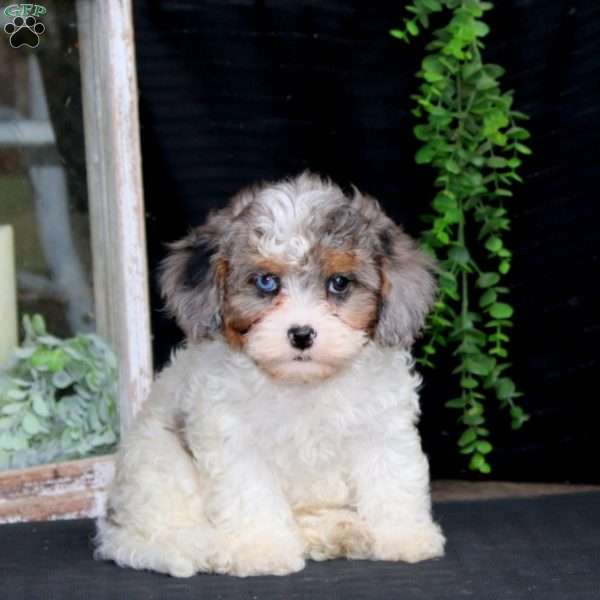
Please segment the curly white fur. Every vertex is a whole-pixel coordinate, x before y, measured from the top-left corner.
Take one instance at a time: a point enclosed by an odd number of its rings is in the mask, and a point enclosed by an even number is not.
[[[118,456],[117,474],[109,502],[110,509],[120,516],[117,524],[106,518],[98,523],[98,555],[128,566],[188,577],[198,571],[213,571],[243,575],[288,573],[302,569],[306,556],[321,559],[339,556],[413,562],[443,554],[444,538],[431,518],[428,467],[415,426],[418,415],[418,377],[412,372],[408,352],[369,346],[343,373],[315,384],[294,384],[274,382],[243,354],[231,350],[222,340],[216,340],[182,349],[155,382],[153,393]],[[183,412],[187,419],[186,451],[179,437],[178,420]]]
[[[419,379],[407,348],[431,301],[433,286],[426,262],[403,232],[386,218],[374,200],[357,196],[347,200],[336,186],[305,176],[291,182],[236,198],[230,212],[217,214],[197,235],[176,245],[163,277],[168,303],[190,335],[187,345],[175,354],[170,365],[157,378],[150,397],[118,453],[116,473],[104,518],[98,521],[97,554],[124,566],[159,571],[184,578],[200,571],[246,575],[290,573],[302,569],[307,558],[318,560],[340,557],[413,562],[442,555],[445,539],[431,515],[428,466],[417,432]],[[271,298],[258,293],[247,273],[266,260],[278,272],[282,290]],[[289,342],[289,327],[310,324],[317,332],[311,347],[299,349]],[[326,282],[340,268],[352,278],[351,290],[343,297],[329,297]],[[300,236],[291,249],[274,251],[271,233],[294,231]],[[210,249],[210,270],[196,265],[198,248]],[[241,242],[244,230],[259,237]],[[238,226],[238,235],[222,242]]]

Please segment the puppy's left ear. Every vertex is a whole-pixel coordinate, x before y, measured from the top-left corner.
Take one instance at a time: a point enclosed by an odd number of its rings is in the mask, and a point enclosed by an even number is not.
[[[384,346],[401,346],[410,347],[424,323],[425,318],[434,301],[436,286],[433,275],[434,261],[418,249],[414,241],[390,220],[386,218],[387,223],[378,235],[381,276],[381,305],[378,323],[375,332],[375,341]]]
[[[159,274],[161,291],[168,311],[175,318],[189,340],[197,341],[219,331],[221,324],[221,304],[225,279],[227,272],[227,264],[220,252],[219,243],[221,237],[220,218],[217,214],[209,217],[206,224],[193,230],[187,237],[170,245],[170,252],[161,265]]]

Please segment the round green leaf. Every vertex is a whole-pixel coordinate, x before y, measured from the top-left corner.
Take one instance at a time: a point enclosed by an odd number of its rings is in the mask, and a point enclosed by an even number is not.
[[[497,236],[493,236],[488,238],[484,246],[491,252],[498,252],[502,248],[503,244],[502,239]]]
[[[449,400],[445,404],[445,406],[449,408],[464,408],[465,404],[465,400],[461,398],[457,398]]]
[[[530,148],[522,144],[518,143],[515,144],[515,149],[516,151],[526,155],[530,155],[532,152]]]
[[[422,62],[422,69],[427,72],[430,72],[438,74],[443,74],[445,71],[444,66],[440,62],[437,57],[433,55],[428,55]]]
[[[483,308],[495,302],[497,298],[497,293],[493,289],[489,289],[480,297],[479,305]]]
[[[488,34],[490,30],[488,25],[484,22],[477,20],[476,19],[473,23],[473,29],[475,33],[478,37],[482,37],[487,35]]]
[[[507,160],[501,157],[494,156],[494,157],[489,158],[487,161],[487,165],[492,168],[497,169],[503,168],[507,166]]]
[[[397,29],[391,29],[389,32],[391,36],[397,39],[405,40],[407,38],[406,37],[405,33],[401,30]]]
[[[494,367],[494,360],[484,355],[476,355],[465,360],[465,366],[466,370],[477,375],[484,376],[488,375]]]
[[[442,6],[440,1],[438,0],[422,0],[422,2],[426,7],[426,8],[432,12],[436,12],[442,10]]]
[[[33,367],[42,370],[49,370],[49,365],[54,359],[54,351],[50,350],[40,347],[32,356],[30,362]]]
[[[431,162],[435,154],[435,151],[433,147],[429,145],[424,145],[419,149],[415,155],[415,160],[417,164],[425,164]]]
[[[23,430],[30,435],[35,435],[43,429],[41,426],[39,421],[35,415],[31,412],[27,412],[24,417],[22,423]]]
[[[500,272],[500,273],[505,274],[510,270],[510,262],[506,260],[505,260],[500,263],[500,264],[498,268]]]
[[[39,336],[42,336],[46,334],[46,329],[44,320],[42,316],[36,313],[31,319],[31,323],[34,333]]]
[[[495,285],[500,281],[500,277],[497,273],[491,272],[482,273],[477,280],[477,286],[481,288],[486,288],[491,287]]]
[[[468,251],[466,247],[462,246],[454,245],[450,250],[448,254],[449,258],[459,264],[463,265],[467,264],[470,260],[470,256]]]
[[[491,444],[487,441],[483,440],[477,442],[476,447],[478,452],[485,455],[491,452],[493,448]]]
[[[440,193],[435,197],[432,205],[438,212],[444,213],[448,211],[457,209],[458,205],[456,199],[448,197],[446,194]]]
[[[47,417],[51,414],[47,404],[42,395],[38,392],[35,392],[30,395],[32,402],[32,407],[35,413],[41,417]]]
[[[479,384],[478,384],[477,380],[471,377],[463,377],[460,382],[461,387],[465,388],[466,389],[472,389],[476,388]]]
[[[7,415],[12,415],[20,411],[24,406],[24,404],[20,403],[12,403],[2,406],[1,410],[2,414]]]
[[[59,371],[53,375],[52,380],[53,385],[58,389],[62,389],[66,388],[73,383],[72,377],[65,371]]]
[[[509,305],[505,303],[500,303],[496,302],[489,309],[490,315],[495,319],[506,319],[510,318],[513,314],[513,308]]]
[[[515,395],[516,389],[515,385],[513,381],[505,377],[498,379],[496,386],[496,394],[499,400],[504,400],[509,399]]]
[[[26,450],[29,446],[29,440],[27,436],[24,432],[20,431],[16,433],[12,438],[13,444],[13,448],[15,451]]]
[[[427,125],[418,125],[413,128],[413,132],[416,138],[421,141],[425,141],[429,140],[432,136],[432,132],[431,128]]]
[[[408,31],[411,35],[416,36],[418,35],[419,31],[418,27],[415,21],[410,20],[406,20],[408,21],[405,21],[406,27]]]
[[[465,430],[461,436],[458,441],[458,445],[462,447],[466,446],[472,442],[476,440],[477,436],[476,430],[472,428],[468,428],[470,429]]]
[[[445,168],[450,172],[454,174],[459,174],[461,170],[459,165],[455,160],[451,159],[447,159],[444,164]]]
[[[480,470],[480,468],[484,463],[485,465],[485,460],[484,456],[478,453],[477,453],[472,456],[469,466],[471,470]]]
[[[483,416],[479,415],[473,415],[465,414],[462,418],[462,422],[467,425],[472,426],[478,426],[484,423],[485,422]]]
[[[56,373],[62,370],[65,366],[68,361],[68,357],[61,349],[56,349],[51,353],[52,355],[48,363],[48,368],[51,372]]]
[[[491,468],[489,464],[490,463],[485,462],[479,466],[479,471],[483,474],[487,474],[491,473]]]

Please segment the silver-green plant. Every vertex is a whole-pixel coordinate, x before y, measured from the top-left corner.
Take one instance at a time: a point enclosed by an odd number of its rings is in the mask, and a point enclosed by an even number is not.
[[[112,452],[118,439],[117,390],[117,363],[115,355],[98,335],[84,334],[68,339],[60,339],[48,334],[42,316],[23,317],[25,341],[0,372],[0,469],[19,468],[56,461],[67,460]]]

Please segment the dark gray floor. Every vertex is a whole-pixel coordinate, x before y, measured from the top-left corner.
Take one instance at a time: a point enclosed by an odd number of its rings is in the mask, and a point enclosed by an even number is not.
[[[168,600],[172,599],[217,600],[306,599],[347,600],[458,599],[489,600],[520,599],[561,600],[600,600],[600,493],[583,493],[574,495],[472,502],[449,502],[436,505],[436,514],[449,537],[445,558],[414,565],[341,560],[323,563],[310,563],[303,572],[289,576],[240,579],[226,576],[200,575],[183,581],[156,574],[121,569],[111,564],[92,560],[90,537],[94,529],[90,521],[70,521],[0,526],[0,600],[7,600]]]

